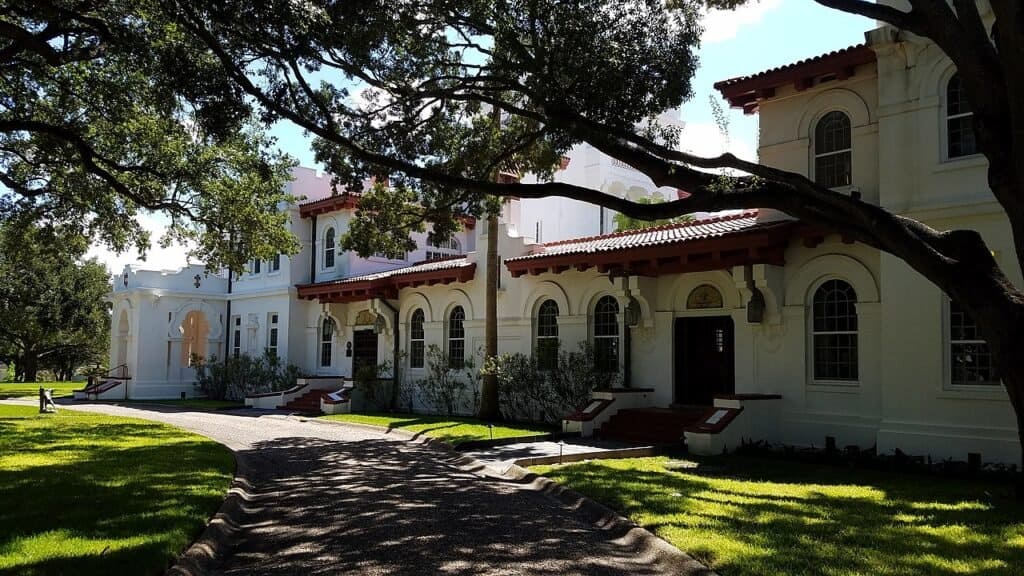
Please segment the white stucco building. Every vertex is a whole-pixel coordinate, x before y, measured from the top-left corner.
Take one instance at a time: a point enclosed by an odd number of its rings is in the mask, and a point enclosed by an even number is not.
[[[639,232],[591,236],[609,229],[595,206],[540,209],[513,201],[502,222],[499,241],[502,277],[498,303],[500,352],[531,352],[537,345],[539,324],[567,349],[589,339],[630,387],[594,393],[594,403],[566,419],[565,428],[589,433],[628,428],[631,414],[652,421],[674,417],[693,451],[718,451],[746,439],[805,446],[831,443],[961,460],[978,453],[983,460],[1021,464],[1014,414],[983,342],[970,319],[943,293],[896,258],[769,211],[749,211]],[[292,186],[309,200],[293,209],[292,227],[304,246],[299,256],[264,263],[227,288],[227,281],[190,268],[173,274],[127,270],[115,290],[111,364],[129,366],[131,396],[152,397],[192,393],[187,353],[220,350],[258,353],[269,346],[312,376],[352,377],[353,363],[392,360],[397,333],[400,379],[423,378],[422,348],[434,343],[452,354],[473,353],[484,340],[484,226],[467,227],[450,246],[423,247],[402,262],[360,258],[338,251],[335,240],[346,228],[356,197],[328,195],[325,177],[301,171]],[[987,187],[984,158],[975,153],[969,117],[950,61],[930,42],[883,28],[868,33],[868,43],[716,85],[731,104],[760,115],[760,159],[766,164],[790,170],[941,229],[972,228],[983,234],[1012,281],[1023,281],[1014,259],[1009,224]],[[593,167],[588,149],[579,149],[564,174],[596,188],[615,181],[627,196],[632,186],[622,174]]]

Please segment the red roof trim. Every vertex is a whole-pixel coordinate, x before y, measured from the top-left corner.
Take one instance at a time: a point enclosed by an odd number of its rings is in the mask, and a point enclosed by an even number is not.
[[[465,266],[454,267],[401,274],[399,269],[395,274],[379,278],[338,280],[296,286],[299,298],[310,300],[316,299],[322,302],[335,302],[339,303],[361,301],[377,298],[396,299],[401,288],[425,285],[448,284],[455,282],[467,282],[473,279],[477,264],[472,263]]]
[[[360,195],[347,192],[342,194],[333,195],[323,199],[300,204],[300,217],[305,218],[344,209],[355,209],[358,205]]]
[[[546,247],[587,242],[604,239],[647,234],[659,231],[685,228],[704,225],[719,222],[724,222],[755,217],[759,214],[757,208],[734,213],[682,222],[649,227],[636,230],[630,230],[586,237],[574,238],[542,244]]]
[[[745,113],[751,114],[757,111],[759,101],[774,97],[776,88],[792,83],[798,91],[811,87],[813,78],[830,75],[843,79],[852,76],[857,66],[873,63],[877,58],[875,52],[864,43],[761,72],[753,75],[733,78],[714,83],[714,88],[720,91],[723,97],[727,99],[732,107],[743,108]]]

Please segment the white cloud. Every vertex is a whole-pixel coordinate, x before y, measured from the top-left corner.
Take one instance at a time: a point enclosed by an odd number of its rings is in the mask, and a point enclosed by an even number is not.
[[[101,263],[105,264],[112,274],[119,274],[126,264],[136,265],[143,269],[154,270],[175,270],[188,264],[186,255],[190,247],[173,244],[167,248],[161,248],[158,243],[167,225],[167,220],[159,215],[145,214],[139,216],[138,220],[144,229],[150,232],[152,247],[147,253],[145,262],[142,260],[137,250],[132,249],[120,254],[115,253],[107,247],[102,245],[93,245],[86,254],[87,258],[97,257]]]
[[[679,150],[705,157],[711,157],[719,155],[727,151],[744,160],[756,161],[757,157],[754,144],[741,138],[723,136],[717,125],[713,123],[687,122],[680,135]]]
[[[782,0],[754,0],[743,7],[732,10],[711,10],[706,13],[703,20],[704,31],[702,37],[702,43],[707,44],[725,41],[736,37],[741,27],[758,23],[769,11],[776,9],[781,5]]]

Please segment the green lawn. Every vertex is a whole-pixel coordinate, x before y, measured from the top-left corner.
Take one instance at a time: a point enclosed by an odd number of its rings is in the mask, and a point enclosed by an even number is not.
[[[235,408],[245,408],[244,402],[193,398],[192,399],[148,400],[139,400],[134,402],[145,404],[157,404],[202,410],[217,410]],[[127,403],[133,403],[130,399]]]
[[[470,418],[406,414],[370,413],[323,415],[322,419],[373,425],[393,429],[399,429],[436,438],[452,444],[468,441],[491,439],[491,433],[486,424],[476,419]],[[551,433],[552,429],[544,426],[517,424],[513,425],[494,425],[492,434],[495,439],[537,435]]]
[[[33,397],[38,398],[38,389],[41,387],[48,388],[54,388],[54,397],[70,396],[74,390],[79,390],[85,388],[86,382],[40,382],[38,383],[0,383],[0,399],[6,398],[29,397]]]
[[[1010,486],[912,475],[904,475],[732,456],[679,462],[663,458],[593,461],[556,467],[538,466],[534,471],[610,506],[726,576],[757,575],[885,575],[1024,574],[1024,505],[1012,499]]]
[[[198,534],[222,502],[233,474],[234,464],[230,451],[217,443],[170,426],[136,419],[122,418],[63,410],[56,414],[38,415],[36,408],[0,405],[0,574],[36,575],[41,574],[159,574]]]

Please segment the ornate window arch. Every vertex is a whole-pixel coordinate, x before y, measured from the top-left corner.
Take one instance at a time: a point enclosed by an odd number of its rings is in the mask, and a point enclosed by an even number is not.
[[[465,331],[464,327],[465,315],[465,311],[461,305],[457,305],[451,309],[448,317],[447,338],[447,349],[449,360],[449,367],[453,369],[461,369],[465,367]]]
[[[978,154],[976,139],[973,124],[973,112],[964,92],[963,85],[958,73],[954,73],[949,79],[946,85],[945,96],[946,149],[948,159],[956,158]]]
[[[409,354],[410,362],[410,368],[423,368],[425,365],[425,336],[424,329],[425,315],[422,308],[417,308],[413,312],[410,318],[410,350]]]
[[[541,303],[537,310],[535,322],[534,345],[535,355],[538,365],[541,369],[549,370],[557,367],[559,347],[558,319],[559,311],[558,304],[552,299],[547,299]]]
[[[323,250],[324,255],[323,266],[326,269],[332,269],[335,267],[336,255],[336,232],[334,226],[329,226],[324,233]]]
[[[592,335],[596,369],[607,372],[617,372],[619,368],[620,335],[619,318],[620,307],[616,298],[610,295],[606,295],[597,300],[593,313]]]
[[[850,117],[842,111],[834,110],[823,115],[815,124],[813,138],[814,166],[814,179],[817,184],[830,188],[852,185],[852,131]]]
[[[827,279],[818,286],[812,297],[811,334],[812,364],[812,376],[814,381],[857,382],[859,374],[857,295],[853,287],[845,280],[837,279]]]

